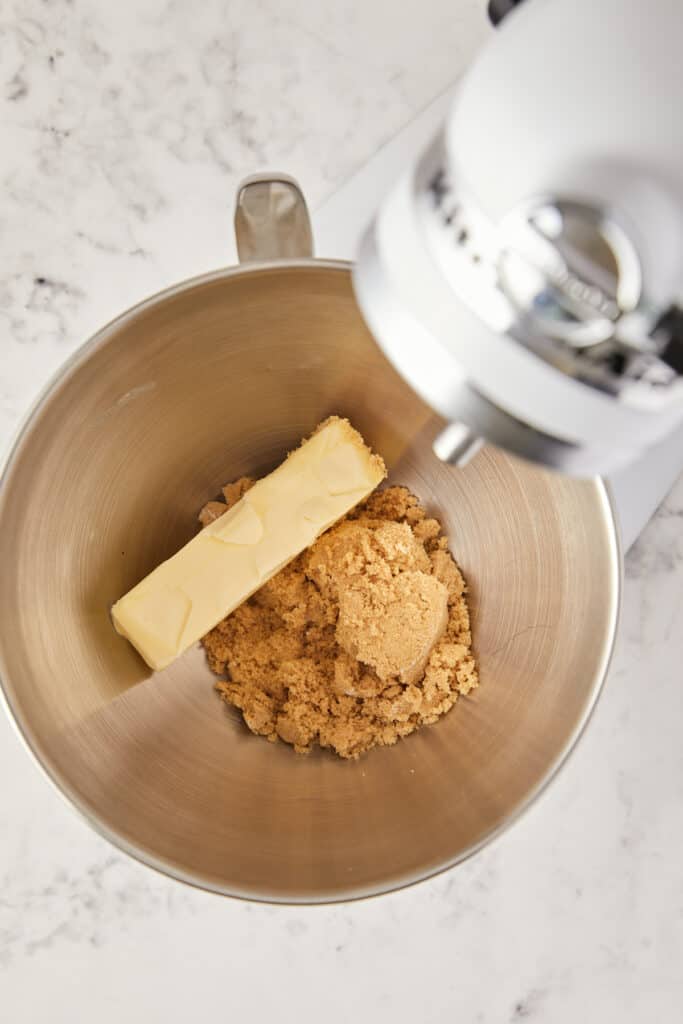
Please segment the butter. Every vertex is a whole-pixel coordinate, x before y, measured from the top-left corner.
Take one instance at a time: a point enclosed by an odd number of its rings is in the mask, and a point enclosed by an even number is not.
[[[153,669],[162,669],[195,643],[364,498],[386,477],[386,469],[380,457],[373,454],[347,421],[333,416],[269,475],[256,483],[239,501],[113,605],[112,616],[116,631],[129,640]]]

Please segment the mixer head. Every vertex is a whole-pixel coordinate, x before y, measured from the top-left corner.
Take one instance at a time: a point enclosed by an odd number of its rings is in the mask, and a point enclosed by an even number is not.
[[[434,445],[440,458],[457,464],[468,459],[484,439],[534,461],[578,476],[606,473],[635,459],[683,420],[683,139],[676,115],[661,117],[662,94],[683,94],[683,79],[675,43],[683,28],[683,13],[666,0],[655,0],[654,29],[633,37],[643,5],[606,0],[598,23],[593,24],[591,0],[548,0],[543,4],[525,4],[510,16],[466,77],[446,128],[386,199],[362,245],[354,278],[357,297],[370,327],[388,357],[424,399],[452,423]],[[590,59],[610,42],[617,55],[606,65]],[[586,62],[579,85],[573,52],[581,52]],[[650,50],[657,60],[657,79],[646,76]]]

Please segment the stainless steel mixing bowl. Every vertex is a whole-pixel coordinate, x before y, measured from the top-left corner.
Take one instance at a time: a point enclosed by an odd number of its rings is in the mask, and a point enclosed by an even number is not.
[[[130,854],[175,877],[221,893],[282,901],[325,901],[386,891],[454,865],[494,836],[526,806],[554,773],[579,735],[600,690],[612,651],[619,600],[620,562],[612,510],[603,483],[565,480],[486,448],[462,471],[443,465],[432,455],[431,440],[442,426],[382,357],[360,318],[351,290],[349,264],[302,258],[240,266],[181,284],[143,303],[110,324],[81,349],[39,402],[7,461],[0,497],[0,667],[7,704],[28,746],[64,795],[100,832]],[[233,477],[266,473],[330,412],[346,415],[388,462],[392,479],[410,486],[442,520],[469,583],[481,687],[438,723],[387,749],[348,763],[320,751],[306,758],[256,737],[218,700],[200,649],[193,651],[163,672],[152,676],[130,645],[115,634],[108,615],[111,603],[195,533],[197,510]],[[251,184],[239,203],[241,254],[260,256],[268,222],[270,250],[307,249],[307,221],[289,186]]]

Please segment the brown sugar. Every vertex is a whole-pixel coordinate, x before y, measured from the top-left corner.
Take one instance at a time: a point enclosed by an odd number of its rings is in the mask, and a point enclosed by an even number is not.
[[[465,581],[451,555],[437,519],[429,518],[416,497],[403,487],[390,487],[372,494],[202,639],[211,669],[222,678],[215,685],[223,700],[240,710],[249,729],[271,741],[282,739],[303,754],[317,744],[351,759],[377,745],[390,745],[425,724],[433,723],[479,682],[472,650]],[[211,502],[199,513],[202,524],[210,522],[241,498],[254,481],[243,478],[223,488],[226,502]]]
[[[336,637],[338,644],[352,657],[373,669],[381,681],[387,683],[396,677],[403,684],[416,683],[424,673],[431,650],[444,633],[448,619],[446,587],[436,578],[423,572],[404,571],[389,580],[371,580],[363,577],[340,592]]]
[[[202,526],[207,526],[218,518],[239,501],[256,481],[248,477],[243,477],[227,485],[222,488],[224,499],[223,501],[216,500],[208,502],[202,509],[198,517]]]

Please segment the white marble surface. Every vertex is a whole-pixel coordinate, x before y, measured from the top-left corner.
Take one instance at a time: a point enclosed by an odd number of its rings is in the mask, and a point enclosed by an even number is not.
[[[228,901],[187,889],[129,861],[89,831],[54,794],[0,717],[0,1019],[17,1024],[56,1024],[84,1020],[173,1024],[187,1020],[282,1020],[463,1022],[672,1022],[683,1013],[683,486],[681,482],[628,557],[624,614],[617,658],[593,722],[566,769],[533,810],[497,843],[454,872],[405,892],[360,904],[314,909],[272,908]],[[221,2],[62,0],[0,0],[0,441],[5,442],[44,379],[93,329],[135,300],[178,278],[220,265],[231,253],[231,193],[240,176],[266,164],[296,173],[315,207],[384,139],[443,88],[486,30],[480,0],[258,0]]]

